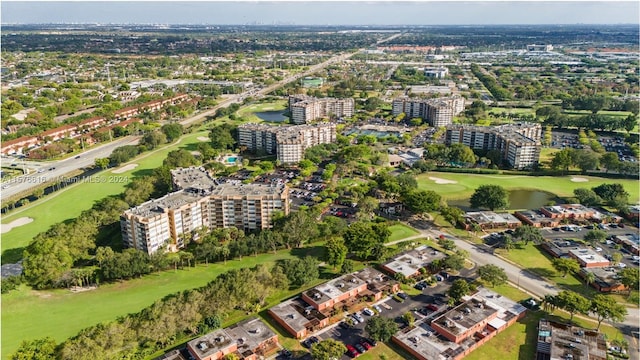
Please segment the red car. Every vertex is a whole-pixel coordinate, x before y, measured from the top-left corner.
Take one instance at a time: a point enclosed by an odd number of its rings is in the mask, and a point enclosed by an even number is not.
[[[368,342],[364,341],[362,341],[361,344],[367,351],[371,349],[372,347]]]
[[[347,354],[353,358],[357,357],[359,354],[359,353],[352,345],[348,345],[348,343],[346,346],[347,350]]]
[[[432,311],[438,311],[438,307],[437,306],[433,304],[430,304],[426,306],[426,308]]]

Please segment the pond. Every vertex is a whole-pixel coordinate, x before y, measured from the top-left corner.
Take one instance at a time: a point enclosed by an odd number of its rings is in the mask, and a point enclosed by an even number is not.
[[[535,190],[518,189],[509,191],[509,205],[508,209],[537,209],[546,205],[556,197],[552,194],[547,192]],[[465,210],[470,209],[469,199],[461,199],[459,200],[449,200],[447,205],[460,207]]]
[[[265,121],[270,122],[283,122],[289,118],[285,116],[284,115],[285,110],[282,110],[278,111],[271,111],[255,112],[254,114],[259,118]]]

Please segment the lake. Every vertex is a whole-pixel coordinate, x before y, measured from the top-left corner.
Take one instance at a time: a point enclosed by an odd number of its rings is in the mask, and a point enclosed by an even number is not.
[[[555,198],[553,194],[541,191],[533,190],[518,189],[516,190],[509,191],[509,204],[508,209],[537,209],[546,205]],[[462,199],[458,200],[453,200],[447,201],[448,205],[455,206],[468,210],[470,206],[468,199]]]
[[[278,111],[271,111],[255,112],[254,114],[259,118],[265,121],[270,122],[283,122],[289,118],[285,116],[284,115],[285,110],[282,110]]]

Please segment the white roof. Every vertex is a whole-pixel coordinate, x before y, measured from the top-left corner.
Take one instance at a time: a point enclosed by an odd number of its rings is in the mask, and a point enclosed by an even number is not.
[[[501,329],[506,323],[505,321],[499,318],[495,318],[489,322],[488,325],[489,325],[496,329]]]

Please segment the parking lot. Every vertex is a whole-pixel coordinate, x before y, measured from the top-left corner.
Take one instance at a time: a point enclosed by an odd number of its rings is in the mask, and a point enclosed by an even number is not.
[[[613,254],[617,252],[622,253],[622,258],[620,267],[633,266],[640,266],[640,260],[625,249],[618,246],[615,242],[611,240],[614,236],[619,235],[638,234],[638,228],[627,225],[610,225],[599,226],[595,224],[586,226],[568,225],[563,225],[552,228],[542,228],[541,232],[546,241],[567,240],[583,240],[585,235],[591,230],[595,229],[599,229],[607,233],[607,240],[603,243],[592,248],[609,260],[613,260]],[[489,235],[485,237],[485,244],[494,248],[501,246],[503,234],[513,234],[512,229],[507,231],[498,233],[494,236]],[[589,245],[581,245],[585,247],[589,247]]]
[[[377,305],[381,309],[381,313],[372,316],[384,316],[384,317],[394,319],[400,328],[407,326],[401,319],[402,315],[410,311],[416,320],[422,319],[426,317],[434,318],[448,310],[447,302],[448,298],[446,294],[452,282],[460,278],[465,278],[470,281],[473,270],[463,269],[458,276],[449,276],[441,281],[437,282],[434,287],[425,287],[419,295],[409,296],[402,302],[398,302],[391,297],[386,297],[381,301],[366,307],[373,310],[373,305]],[[365,314],[361,310],[356,312],[364,321],[348,327],[343,327],[338,323],[326,328],[315,334],[319,341],[332,338],[345,344],[353,346],[368,340],[367,335],[364,329],[368,320],[373,317]],[[311,360],[311,355],[308,353],[303,356],[296,359],[307,359]],[[347,360],[352,358],[349,355],[345,353],[340,360]],[[345,314],[345,319],[352,317],[354,313]],[[287,358],[280,355],[277,359],[282,360]]]

